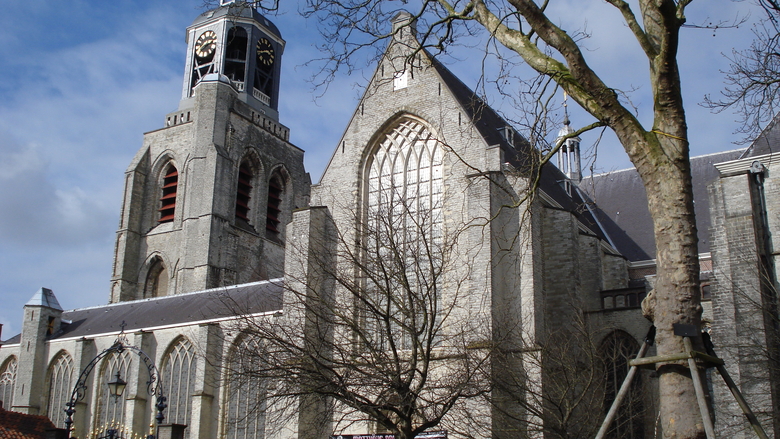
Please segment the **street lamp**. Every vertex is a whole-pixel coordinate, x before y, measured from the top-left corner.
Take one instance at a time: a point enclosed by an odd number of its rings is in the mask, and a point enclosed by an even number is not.
[[[149,373],[149,380],[147,384],[147,392],[156,397],[155,406],[158,412],[155,417],[158,427],[165,418],[163,411],[167,408],[166,399],[163,395],[159,373],[152,359],[138,347],[130,345],[124,334],[125,322],[121,323],[122,330],[111,347],[104,350],[94,357],[81,373],[72,392],[71,399],[66,404],[67,408],[63,411],[68,415],[65,421],[69,439],[72,431],[73,416],[76,412],[75,408],[78,402],[84,399],[86,395],[88,377],[100,360],[112,353],[122,354],[126,350],[136,353],[147,368]],[[107,383],[111,395],[116,401],[123,393],[128,383],[121,378],[119,369],[114,378]],[[104,437],[112,439],[116,438],[117,430],[109,429]],[[155,439],[155,435],[150,434],[146,439]]]
[[[116,374],[113,380],[108,382],[107,385],[109,388],[110,395],[116,400],[120,398],[124,391],[127,384],[121,377],[119,369],[117,369]]]

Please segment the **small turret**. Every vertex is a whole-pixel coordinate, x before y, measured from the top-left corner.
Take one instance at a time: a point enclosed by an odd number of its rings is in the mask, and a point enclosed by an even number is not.
[[[563,128],[558,132],[558,136],[555,143],[566,137],[558,152],[558,168],[572,181],[577,185],[582,179],[582,163],[580,159],[580,138],[576,136],[566,138],[574,134],[574,128],[571,127],[571,121],[569,121],[569,111],[567,101],[569,96],[564,91],[563,98]]]
[[[58,332],[63,311],[52,290],[45,288],[40,288],[24,306],[24,319],[21,336],[19,355],[19,363],[28,366],[19,368],[15,390],[13,410],[29,414],[41,414],[41,397],[43,393],[43,384],[46,378],[45,343],[48,338]]]
[[[582,179],[580,149],[581,139],[576,136],[565,138],[571,135],[576,131],[571,127],[567,109],[567,95],[564,98],[564,113],[565,111],[564,125],[559,132],[556,141],[566,138],[558,151],[558,168],[572,181],[577,185]]]

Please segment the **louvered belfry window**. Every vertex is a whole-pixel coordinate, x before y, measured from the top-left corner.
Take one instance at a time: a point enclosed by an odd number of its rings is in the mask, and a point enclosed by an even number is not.
[[[237,189],[235,214],[237,218],[244,220],[248,222],[249,220],[248,214],[250,209],[249,204],[251,197],[251,191],[252,187],[251,182],[253,177],[253,173],[248,164],[244,163],[239,167],[239,173]]]
[[[173,221],[175,211],[178,181],[178,171],[171,163],[167,168],[164,176],[162,188],[161,207],[159,208],[160,216],[158,222],[161,223],[169,222]]]
[[[275,234],[279,233],[278,227],[280,223],[279,217],[281,212],[281,207],[283,187],[281,182],[278,176],[274,176],[269,183],[266,230]]]

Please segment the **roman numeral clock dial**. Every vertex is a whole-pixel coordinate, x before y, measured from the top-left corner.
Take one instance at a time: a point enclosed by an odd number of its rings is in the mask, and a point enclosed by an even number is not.
[[[199,36],[195,44],[195,54],[198,58],[202,59],[207,58],[213,54],[216,48],[216,43],[217,37],[215,31],[206,31]]]
[[[270,68],[273,64],[275,59],[275,55],[273,47],[270,41],[266,38],[262,38],[257,41],[256,50],[258,65],[265,68]]]

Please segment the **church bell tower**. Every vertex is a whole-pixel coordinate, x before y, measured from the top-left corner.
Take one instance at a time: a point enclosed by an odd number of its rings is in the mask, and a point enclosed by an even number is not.
[[[278,120],[278,110],[280,63],[285,43],[275,25],[259,13],[249,2],[223,1],[221,7],[201,14],[187,29],[187,60],[182,95],[184,101],[193,97],[200,82],[216,77],[229,82],[239,94],[241,100],[250,106]]]
[[[294,209],[308,204],[310,181],[303,167],[303,151],[289,143],[289,129],[279,122],[278,105],[282,55],[285,43],[275,25],[256,10],[251,2],[223,1],[219,7],[199,15],[186,31],[187,49],[181,99],[177,110],[167,115],[164,127],[144,134],[144,142],[126,172],[124,198],[117,238],[112,280],[111,303],[197,291],[282,276],[286,226]]]

